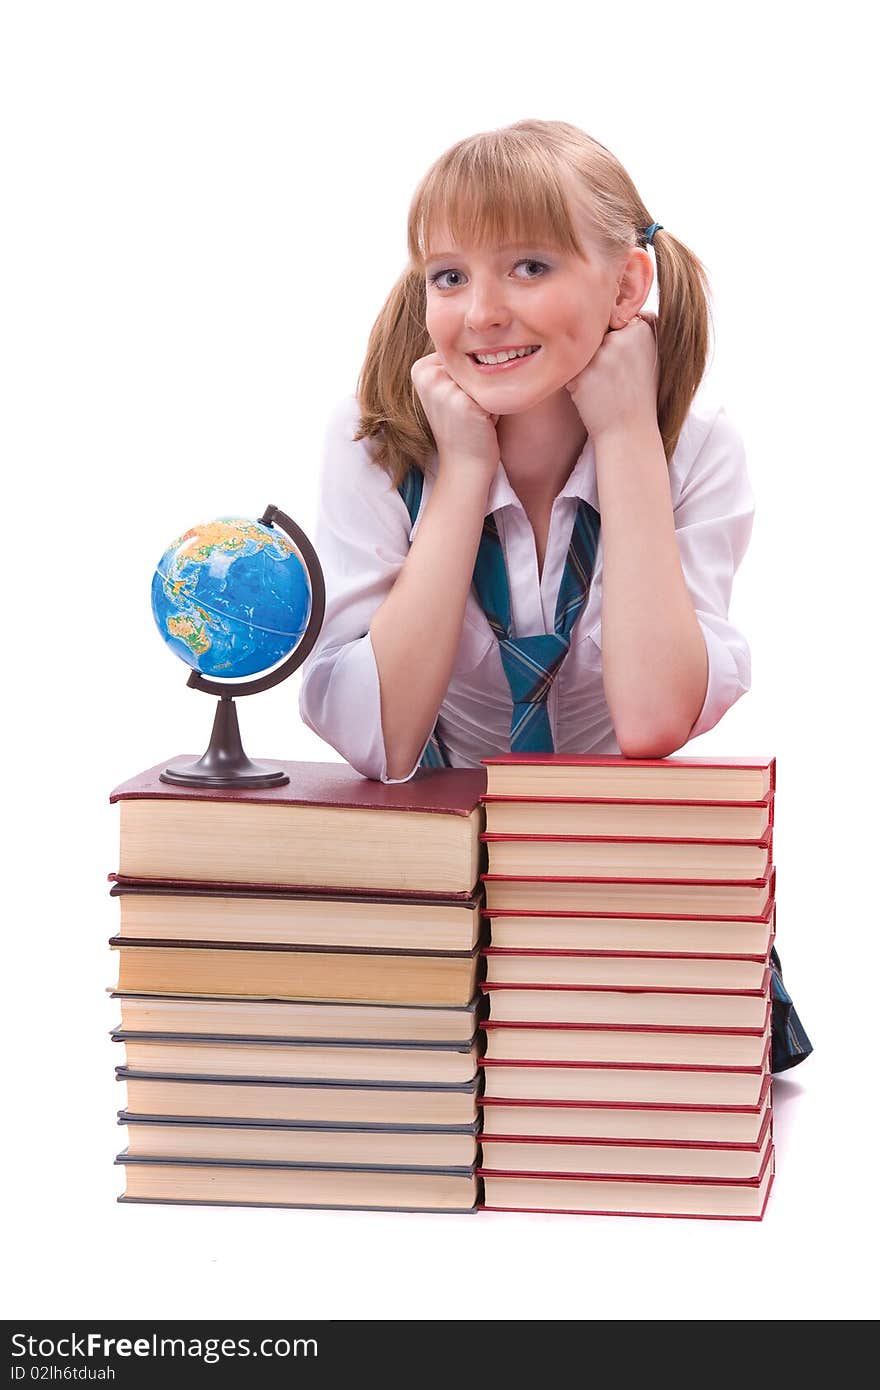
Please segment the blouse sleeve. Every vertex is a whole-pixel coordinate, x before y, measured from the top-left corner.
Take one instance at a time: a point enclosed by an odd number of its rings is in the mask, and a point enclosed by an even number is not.
[[[708,683],[703,707],[688,736],[689,740],[711,729],[750,686],[751,668],[749,647],[742,633],[728,620],[733,578],[749,544],[754,516],[754,500],[748,478],[743,444],[739,434],[722,407],[717,413],[700,448],[681,479],[678,500],[674,507],[675,527],[683,573],[706,644],[708,660]]]
[[[304,663],[299,703],[302,720],[364,776],[385,782],[406,782],[418,769],[421,755],[405,778],[388,778],[382,729],[379,678],[369,630],[371,619],[389,593],[409,551],[411,527],[407,509],[386,471],[371,461],[369,440],[353,440],[358,420],[357,398],[351,395],[333,413],[325,438],[315,543],[324,574],[326,593],[326,615],[318,641]]]

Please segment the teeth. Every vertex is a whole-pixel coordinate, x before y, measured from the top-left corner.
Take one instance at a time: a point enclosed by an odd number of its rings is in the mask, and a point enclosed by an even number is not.
[[[474,354],[478,362],[486,364],[496,364],[508,361],[515,357],[520,357],[532,354],[538,350],[537,346],[520,349],[512,352],[504,352],[496,354]]]

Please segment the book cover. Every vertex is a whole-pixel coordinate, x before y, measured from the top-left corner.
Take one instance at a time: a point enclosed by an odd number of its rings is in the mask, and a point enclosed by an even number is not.
[[[117,786],[110,795],[110,802],[142,798],[190,801],[224,801],[281,806],[320,806],[359,810],[414,812],[469,816],[477,806],[485,789],[486,775],[482,770],[462,769],[421,769],[406,783],[387,784],[363,777],[344,763],[274,761],[290,776],[290,782],[283,786],[241,789],[189,787],[163,783],[159,779],[166,766],[178,758],[196,760],[199,753],[167,759]]]

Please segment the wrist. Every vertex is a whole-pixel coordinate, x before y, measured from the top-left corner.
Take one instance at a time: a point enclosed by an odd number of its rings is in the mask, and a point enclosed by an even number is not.
[[[438,459],[439,465],[433,491],[443,496],[452,496],[466,504],[470,502],[484,506],[497,471],[498,461],[488,463],[480,458],[472,460],[460,455],[452,456],[440,455]]]
[[[593,432],[593,442],[597,449],[605,445],[636,441],[640,443],[648,442],[653,443],[662,438],[656,416],[645,415],[641,417],[618,418],[600,430]]]

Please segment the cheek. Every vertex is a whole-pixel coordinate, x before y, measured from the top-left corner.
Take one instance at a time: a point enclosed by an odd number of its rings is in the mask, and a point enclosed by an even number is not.
[[[426,329],[438,348],[440,344],[450,339],[453,332],[452,318],[446,306],[429,299],[426,305],[425,320]]]

